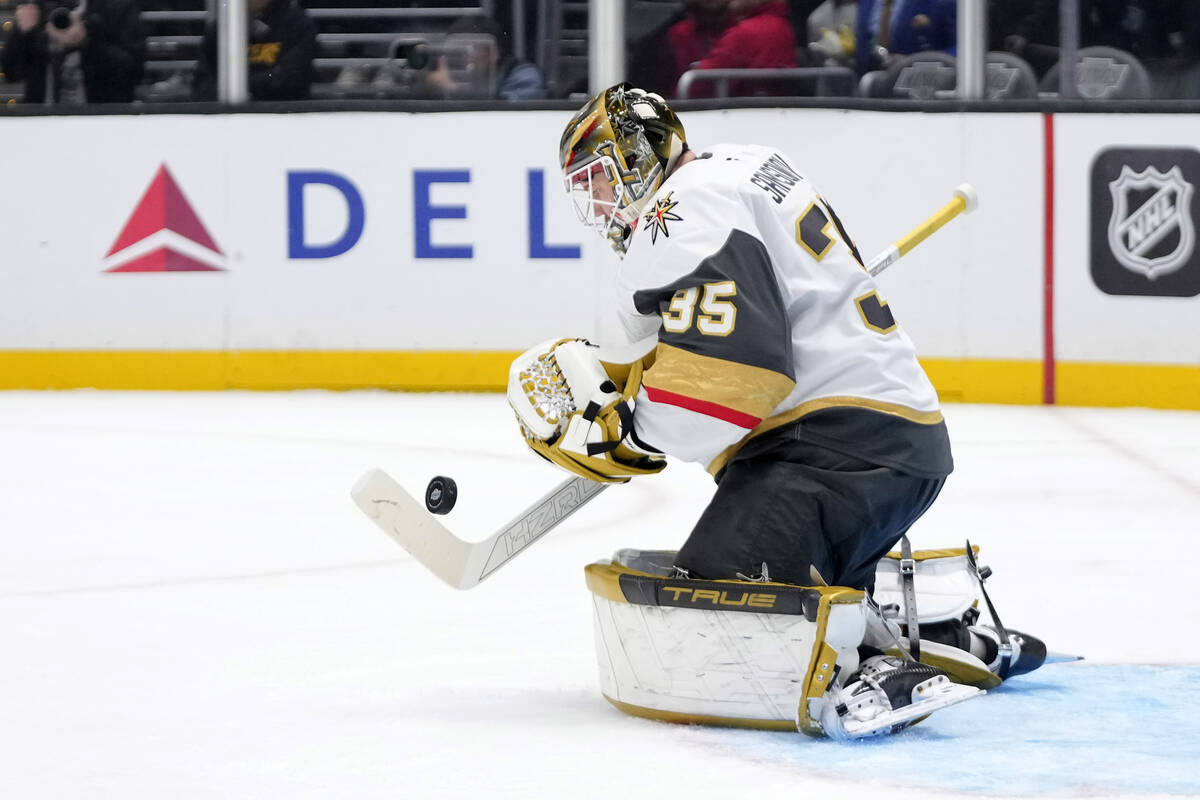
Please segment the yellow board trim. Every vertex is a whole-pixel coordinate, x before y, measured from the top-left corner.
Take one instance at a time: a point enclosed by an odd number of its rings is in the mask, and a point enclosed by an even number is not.
[[[1200,410],[1200,365],[1126,365],[1070,362],[1056,364],[1056,402],[1061,405],[1101,406],[1114,407],[1131,406],[1170,409]]]
[[[220,351],[0,350],[0,389],[62,389],[89,388],[119,390],[211,390],[234,389],[277,390],[322,388],[339,390],[373,388],[424,391],[504,391],[510,364],[520,354],[515,351],[288,351],[266,350]]]
[[[1041,360],[963,359],[922,358],[920,362],[944,403],[987,403],[1037,405],[1043,402],[1043,366]]]
[[[606,695],[602,695],[608,702],[621,711],[632,716],[676,724],[690,724],[710,726],[744,728],[760,730],[783,731],[795,733],[798,728],[793,720],[762,720],[746,718],[739,718],[680,713],[639,706],[616,700]]]
[[[216,351],[202,350],[0,350],[0,389],[224,390],[345,389],[378,388],[412,391],[467,391],[504,392],[509,366],[519,351],[267,350]],[[1056,401],[1062,405],[1200,410],[1200,365],[1059,362],[1056,366]],[[943,402],[1038,405],[1042,403],[1042,361],[1036,360],[922,358],[921,362]]]

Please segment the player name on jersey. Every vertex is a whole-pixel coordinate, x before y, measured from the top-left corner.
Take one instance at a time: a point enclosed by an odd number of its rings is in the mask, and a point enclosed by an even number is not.
[[[763,189],[769,193],[776,204],[780,204],[792,188],[801,180],[801,176],[791,168],[779,154],[773,154],[762,164],[750,178],[751,183]]]

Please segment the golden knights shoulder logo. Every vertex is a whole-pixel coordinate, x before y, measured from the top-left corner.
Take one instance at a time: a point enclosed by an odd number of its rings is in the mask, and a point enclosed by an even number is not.
[[[1180,148],[1107,148],[1097,155],[1091,167],[1090,268],[1095,285],[1109,295],[1188,297],[1200,295],[1200,253],[1196,245],[1197,229],[1200,225],[1200,209],[1194,201],[1195,187],[1200,178],[1200,149]]]
[[[1165,174],[1152,166],[1138,172],[1124,164],[1118,178],[1108,184],[1114,203],[1108,226],[1109,245],[1116,260],[1127,269],[1141,273],[1151,280],[1178,270],[1192,257],[1195,249],[1195,232],[1190,214],[1193,186],[1185,180],[1179,167],[1175,166]]]
[[[662,233],[668,239],[670,235],[668,227],[668,222],[682,222],[683,218],[673,211],[679,202],[672,200],[673,192],[669,192],[666,196],[656,201],[653,208],[644,215],[644,221],[650,233],[652,245],[656,243],[658,234]]]

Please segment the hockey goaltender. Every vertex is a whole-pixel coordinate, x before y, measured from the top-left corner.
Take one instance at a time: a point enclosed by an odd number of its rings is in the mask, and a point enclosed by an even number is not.
[[[559,156],[566,187],[581,221],[604,236],[619,257],[617,312],[628,340],[601,347],[570,337],[540,344],[520,356],[511,368],[508,395],[530,449],[554,463],[597,482],[622,482],[664,469],[667,455],[703,464],[718,482],[713,498],[679,551],[622,550],[610,561],[588,566],[587,581],[594,595],[602,690],[615,706],[632,714],[679,721],[798,730],[816,736],[855,738],[896,732],[939,710],[1043,664],[1046,648],[1037,638],[1005,629],[992,609],[990,625],[980,625],[980,596],[990,608],[972,547],[911,553],[905,533],[933,503],[953,467],[949,438],[935,391],[836,211],[785,154],[769,147],[736,143],[691,149],[679,118],[662,98],[622,83],[599,93],[571,118],[560,140]]]

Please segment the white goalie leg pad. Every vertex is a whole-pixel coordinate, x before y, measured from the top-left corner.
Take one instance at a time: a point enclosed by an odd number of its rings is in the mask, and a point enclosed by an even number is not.
[[[917,601],[917,618],[920,623],[933,623],[960,618],[978,602],[978,584],[971,570],[963,547],[958,549],[917,551],[913,553],[915,570],[914,579]],[[899,618],[904,619],[907,613],[904,597],[901,569],[901,560],[898,553],[893,553],[880,560],[877,565],[874,598],[880,606],[895,605],[900,609]]]
[[[885,617],[879,605],[875,604],[868,604],[866,611],[866,626],[863,643],[868,646],[883,651],[895,648],[904,649],[903,633],[898,623],[893,619]]]
[[[856,739],[898,732],[936,711],[985,693],[976,687],[953,683],[945,673],[933,667],[908,661],[896,656],[882,655],[868,658],[857,672],[848,678],[846,685],[828,692],[820,712],[820,723],[825,735],[835,739]]]
[[[778,722],[785,728],[794,724],[800,692],[816,649],[817,626],[801,616],[646,606],[610,602],[597,597],[595,607],[597,653],[602,692],[619,705],[661,712],[661,718],[685,718],[697,722],[718,722],[758,727],[755,723]],[[857,662],[857,643],[837,653],[851,663]],[[855,621],[849,617],[834,627],[854,627]],[[830,670],[817,677],[827,684]],[[843,638],[847,641],[857,638],[851,633]]]
[[[783,730],[790,727],[812,736],[858,738],[899,731],[937,710],[982,693],[976,687],[955,685],[941,669],[890,655],[874,656],[859,666],[859,647],[867,632],[867,616],[876,613],[861,591],[840,587],[802,587],[750,581],[712,581],[677,579],[642,571],[658,567],[640,551],[621,551],[613,562],[592,564],[584,570],[594,598],[596,646],[601,684],[605,698],[627,713],[661,720]],[[674,554],[646,552],[646,556],[658,556],[669,565]]]
[[[601,688],[605,698],[627,713],[661,720],[795,731],[798,707],[811,683],[821,695],[837,673],[856,670],[865,623],[860,591],[832,588],[815,589],[742,581],[711,581],[673,580],[630,571],[617,564],[600,563],[587,567],[588,584],[593,593],[596,646]]]

